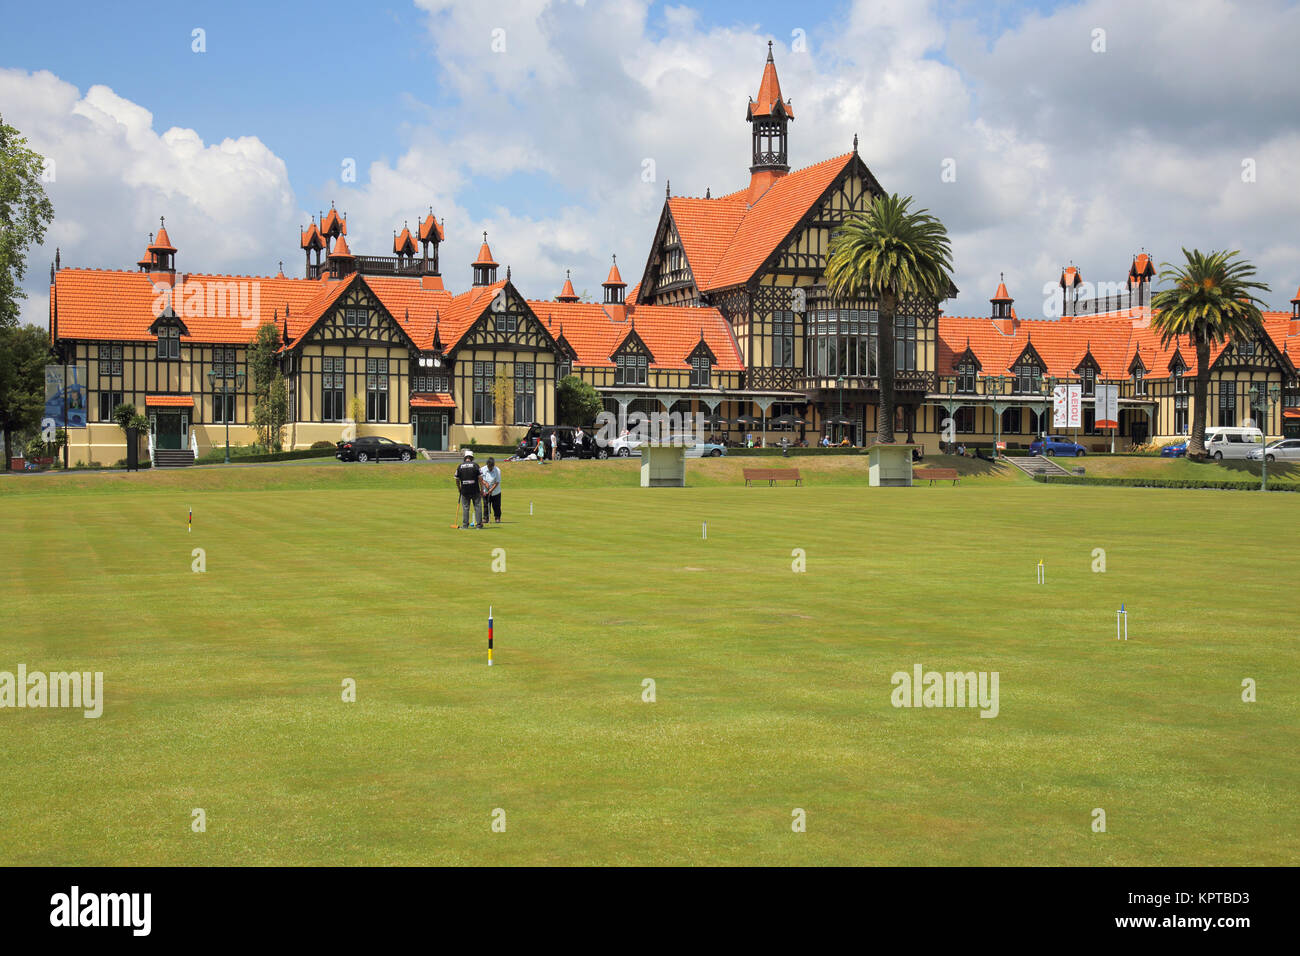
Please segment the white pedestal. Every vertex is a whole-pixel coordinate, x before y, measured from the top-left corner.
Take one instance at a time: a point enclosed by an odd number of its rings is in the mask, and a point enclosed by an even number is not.
[[[641,448],[641,457],[640,482],[642,487],[685,487],[685,448],[681,446],[643,444]]]
[[[904,486],[912,486],[912,451],[919,446],[912,444],[875,444],[869,447],[869,485],[873,487]]]

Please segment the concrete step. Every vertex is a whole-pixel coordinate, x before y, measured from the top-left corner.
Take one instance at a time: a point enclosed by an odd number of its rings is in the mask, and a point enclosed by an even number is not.
[[[155,449],[153,457],[152,466],[156,468],[164,468],[187,467],[194,464],[194,453],[188,449],[181,450],[171,449]]]
[[[1047,476],[1058,476],[1071,474],[1070,472],[1055,462],[1053,458],[1037,456],[1012,457],[1008,456],[1004,459],[1030,476],[1042,475]]]

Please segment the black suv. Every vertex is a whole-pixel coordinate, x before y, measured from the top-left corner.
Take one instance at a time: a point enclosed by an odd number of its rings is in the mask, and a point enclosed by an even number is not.
[[[532,454],[544,457],[539,450],[539,444],[544,442],[546,449],[549,453],[551,434],[557,435],[556,451],[559,458],[602,459],[609,457],[609,450],[598,445],[592,433],[594,429],[583,429],[583,436],[580,444],[576,439],[577,428],[570,426],[542,426],[534,423],[516,448],[516,456],[522,458]]]
[[[355,461],[360,462],[390,460],[411,461],[416,455],[415,450],[409,444],[399,443],[383,436],[364,436],[347,441],[338,442],[335,457],[342,461]]]

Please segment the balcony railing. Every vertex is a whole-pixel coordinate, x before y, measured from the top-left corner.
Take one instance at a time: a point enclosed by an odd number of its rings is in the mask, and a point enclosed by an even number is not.
[[[416,277],[436,274],[431,260],[428,264],[427,272],[423,259],[401,260],[395,256],[358,255],[354,259],[356,270],[364,275],[395,276],[409,276]],[[311,280],[330,275],[329,263],[325,261],[318,265],[308,263],[307,275]]]

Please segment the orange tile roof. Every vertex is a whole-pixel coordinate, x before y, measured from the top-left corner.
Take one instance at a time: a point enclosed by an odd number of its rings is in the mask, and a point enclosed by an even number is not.
[[[748,116],[768,116],[779,110],[791,119],[795,116],[789,102],[783,100],[772,52],[772,44],[769,40],[769,49],[757,96],[748,106]]]
[[[564,285],[560,293],[557,297],[557,301],[562,302],[575,302],[580,299],[574,290],[568,270],[566,270],[566,277]]]
[[[445,240],[444,229],[435,219],[431,210],[427,217],[418,225],[419,240],[424,241],[435,237],[440,242]]]
[[[1005,285],[1005,281],[1000,281],[999,285],[995,291],[994,295],[990,301],[993,302],[1012,301]]]
[[[1156,271],[1151,258],[1147,253],[1140,253],[1135,257],[1130,270],[1130,276],[1138,278],[1154,275]]]
[[[1300,302],[1300,288],[1298,288],[1296,294],[1290,301],[1294,303]]]
[[[615,260],[612,265],[606,280],[602,285],[607,286],[625,287],[627,283],[623,281]]]
[[[486,238],[486,232],[484,232],[484,240],[479,251],[478,256],[473,265],[495,266],[499,264],[494,260]]]
[[[410,408],[456,408],[456,403],[452,395],[448,393],[412,393],[410,397]]]
[[[332,259],[337,258],[354,258],[348,246],[344,235],[340,235],[331,252],[329,253],[328,258]]]
[[[775,179],[751,205],[748,188],[714,199],[671,197],[668,201],[670,213],[679,233],[690,267],[700,291],[710,291],[747,282],[853,159],[855,154],[846,153]]]
[[[1063,287],[1068,288],[1079,284],[1083,281],[1081,277],[1081,272],[1077,267],[1071,266],[1063,270],[1059,285]]]
[[[300,248],[307,249],[324,247],[324,242],[317,226],[313,220],[307,231],[300,231]]]
[[[146,407],[193,407],[194,403],[192,396],[188,395],[147,395],[145,401]]]
[[[165,226],[161,226],[153,243],[148,248],[150,252],[177,252],[176,248],[171,245]]]
[[[394,238],[394,253],[400,253],[408,251],[414,254],[416,244],[410,232],[408,227],[404,226],[403,231]]]
[[[1195,350],[1186,339],[1176,339],[1162,346],[1160,333],[1145,314],[1139,315],[1124,313],[1054,320],[1030,319],[1009,323],[984,317],[940,317],[937,369],[939,375],[953,374],[955,360],[969,346],[980,362],[983,374],[1007,374],[1026,346],[1031,345],[1047,366],[1047,374],[1059,377],[1072,376],[1090,350],[1103,379],[1128,379],[1135,355],[1139,355],[1150,377],[1166,377],[1176,354],[1182,358],[1188,376],[1196,373]],[[1289,343],[1300,345],[1300,329],[1294,330],[1289,313],[1264,313],[1264,329],[1279,350],[1289,352]],[[1211,364],[1221,355],[1225,346],[1217,345],[1210,350]]]
[[[332,207],[329,212],[322,219],[320,228],[321,234],[329,234],[335,232],[341,235],[347,235],[347,227],[346,220]]]
[[[701,335],[716,359],[713,368],[723,371],[738,371],[743,369],[740,351],[729,324],[716,308],[632,305],[616,306],[595,303],[530,301],[529,305],[556,339],[562,335],[577,354],[579,365],[608,367],[614,364],[610,357],[634,329],[655,358],[654,368],[686,370],[690,368],[689,357],[699,343]]]

